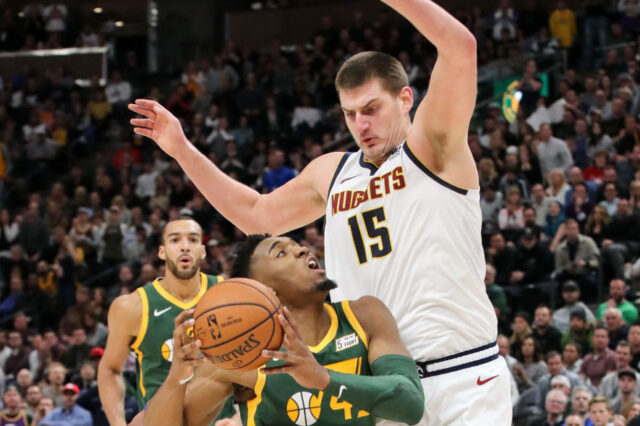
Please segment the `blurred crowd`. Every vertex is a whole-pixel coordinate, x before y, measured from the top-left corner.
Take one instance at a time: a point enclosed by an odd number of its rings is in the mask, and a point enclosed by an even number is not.
[[[328,15],[320,19],[314,37],[303,45],[286,45],[274,39],[265,47],[239,48],[230,40],[212,57],[195,58],[165,81],[147,78],[135,52],[120,52],[121,61],[111,63],[105,86],[95,77],[89,87],[77,85],[71,69],[55,68],[42,71],[26,67],[14,75],[3,75],[0,89],[0,392],[4,407],[0,417],[13,419],[26,413],[33,424],[68,424],[71,415],[97,425],[106,424],[97,395],[94,376],[106,339],[106,313],[111,300],[163,275],[164,264],[156,257],[164,222],[181,214],[192,215],[203,227],[208,255],[202,269],[211,274],[227,274],[233,245],[243,235],[211,207],[174,161],[131,131],[127,103],[139,96],[159,101],[181,120],[189,140],[225,172],[263,193],[270,192],[298,174],[311,160],[328,151],[354,149],[333,84],[334,75],[345,58],[366,49],[382,50],[397,57],[406,69],[417,105],[425,95],[437,51],[409,25],[386,13],[368,20],[358,12],[345,27],[337,27]],[[538,2],[527,0],[518,8],[503,0],[490,11],[473,5],[454,12],[478,39],[480,70],[489,69],[498,61],[509,61],[519,82],[520,105],[515,122],[505,121],[499,102],[477,110],[468,141],[478,166],[487,268],[485,283],[499,320],[499,345],[513,372],[515,424],[624,424],[640,411],[640,328],[636,303],[640,277],[640,53],[637,39],[640,28],[640,8],[636,1],[585,0],[581,9],[572,10],[561,0],[547,10]],[[98,32],[57,2],[31,3],[19,12],[0,4],[0,51],[103,45],[111,31],[109,22]],[[290,233],[323,260],[324,250],[321,222]],[[549,63],[563,63],[562,71],[545,71]],[[133,357],[127,366],[128,375],[136,375]],[[135,404],[128,400],[128,417],[135,415]],[[129,381],[129,394],[134,395],[135,381]]]

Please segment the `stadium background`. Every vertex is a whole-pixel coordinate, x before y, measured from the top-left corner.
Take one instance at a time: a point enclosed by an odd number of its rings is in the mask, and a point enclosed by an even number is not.
[[[80,387],[79,403],[92,413],[94,425],[107,424],[98,402],[94,373],[106,340],[106,310],[115,296],[132,291],[164,273],[156,254],[163,222],[182,213],[191,215],[204,227],[208,256],[202,267],[211,274],[227,273],[233,244],[243,235],[214,211],[173,161],[147,140],[132,135],[126,103],[138,97],[157,99],[181,119],[189,139],[224,171],[264,193],[277,188],[299,172],[310,160],[330,150],[354,150],[332,82],[342,61],[361,50],[378,49],[398,57],[406,68],[417,104],[427,90],[436,50],[407,22],[376,0],[340,1],[305,0],[215,1],[0,1],[0,393],[16,384],[23,405],[33,415],[41,393],[59,402],[62,383],[73,382]],[[503,353],[513,370],[514,385],[520,391],[513,404],[518,425],[537,421],[543,415],[551,377],[559,374],[546,355],[550,350],[562,354],[566,363],[562,374],[571,378],[570,385],[619,399],[617,375],[611,388],[597,388],[603,373],[591,369],[593,323],[585,310],[585,326],[569,329],[570,310],[563,306],[574,284],[580,289],[584,305],[607,328],[606,370],[639,369],[640,327],[630,327],[637,322],[636,293],[640,288],[640,7],[637,1],[589,0],[568,2],[485,0],[439,2],[470,28],[478,42],[478,104],[470,127],[469,144],[477,161],[482,186],[483,240],[489,265],[487,288],[498,315]],[[323,260],[322,222],[291,233]],[[532,333],[536,349],[532,356],[522,356],[523,341]],[[541,303],[549,307],[554,328],[548,328]],[[616,350],[620,341],[628,341],[630,358]],[[577,361],[565,349],[575,343],[580,357]],[[618,304],[623,319],[604,309]],[[618,411],[640,410],[640,405],[619,406]],[[564,372],[580,372],[581,361],[585,380]],[[127,367],[128,375],[136,374],[132,358]],[[135,404],[129,403],[128,416],[135,414]],[[608,291],[614,281],[613,302]]]

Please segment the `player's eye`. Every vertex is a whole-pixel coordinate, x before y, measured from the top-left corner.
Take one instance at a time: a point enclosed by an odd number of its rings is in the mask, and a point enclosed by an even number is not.
[[[277,257],[283,257],[285,255],[285,251],[283,250],[282,250],[278,252],[276,256]]]
[[[367,108],[365,111],[366,114],[373,114],[376,110],[378,108],[374,107],[369,107],[371,108]]]

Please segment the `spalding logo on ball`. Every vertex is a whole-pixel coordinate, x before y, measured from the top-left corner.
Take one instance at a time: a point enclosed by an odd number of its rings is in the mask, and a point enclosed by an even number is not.
[[[194,336],[201,341],[200,349],[213,362],[222,369],[244,371],[254,369],[263,365],[269,360],[261,355],[263,349],[276,350],[280,348],[283,337],[283,330],[277,318],[281,305],[273,290],[257,281],[244,278],[232,278],[213,286],[203,295],[196,307],[194,314]]]

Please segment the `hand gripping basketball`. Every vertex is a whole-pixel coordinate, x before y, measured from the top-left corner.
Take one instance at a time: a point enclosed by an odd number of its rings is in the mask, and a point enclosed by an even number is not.
[[[169,375],[173,379],[177,380],[181,384],[185,384],[192,379],[195,373],[195,367],[204,361],[205,358],[198,356],[201,343],[199,339],[194,339],[187,334],[188,329],[193,327],[194,319],[190,318],[195,310],[191,309],[182,312],[175,318],[174,323],[173,339],[174,343],[173,354],[173,359]]]
[[[281,374],[285,373],[290,375],[303,387],[322,390],[326,388],[331,380],[328,370],[318,363],[306,344],[302,340],[299,336],[298,329],[292,318],[289,309],[284,306],[283,313],[278,314],[278,319],[284,331],[285,335],[283,342],[283,346],[287,351],[263,350],[263,356],[273,359],[275,358],[282,361],[286,361],[286,364],[278,367],[266,367],[261,370],[266,374]]]

